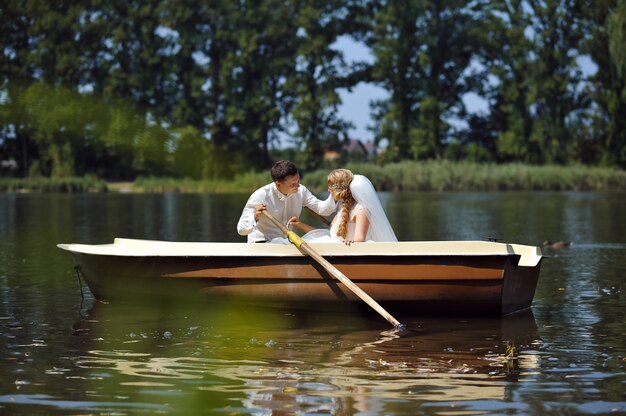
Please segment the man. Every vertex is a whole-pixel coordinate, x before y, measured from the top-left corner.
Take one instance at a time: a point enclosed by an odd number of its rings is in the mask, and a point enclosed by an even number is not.
[[[300,178],[298,170],[294,163],[286,160],[282,160],[275,163],[271,169],[271,174],[273,182],[255,191],[248,200],[237,225],[237,230],[240,235],[247,236],[248,243],[257,243],[268,242],[277,237],[284,237],[283,232],[266,217],[261,212],[267,209],[278,221],[287,226],[289,220],[293,217],[300,217],[301,211],[305,206],[324,216],[329,215],[335,211],[336,203],[331,195],[324,201],[319,200],[305,187],[300,184]]]

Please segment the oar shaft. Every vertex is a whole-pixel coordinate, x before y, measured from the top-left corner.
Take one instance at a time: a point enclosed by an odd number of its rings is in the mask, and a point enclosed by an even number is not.
[[[328,261],[316,252],[304,241],[299,248],[313,258],[325,268],[325,270],[351,290],[356,295],[375,310],[396,328],[402,326],[402,324],[388,312],[377,302]]]
[[[356,295],[364,301],[395,327],[398,328],[404,326],[389,313],[378,303],[340,271],[312,248],[296,234],[281,223],[266,210],[262,212],[269,219],[286,235],[293,244],[316,261],[332,276],[338,280],[351,290]]]

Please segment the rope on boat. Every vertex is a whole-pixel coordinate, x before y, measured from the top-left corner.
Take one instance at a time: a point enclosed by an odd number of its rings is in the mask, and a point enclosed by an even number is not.
[[[81,318],[81,320],[85,320],[87,317],[83,312],[83,308],[85,300],[83,286],[81,280],[82,274],[80,271],[80,266],[76,265],[74,268],[76,272],[81,298],[80,307],[79,305],[78,313]]]
[[[79,286],[80,293],[81,295],[81,299],[85,300],[84,299],[83,287],[82,284],[81,279],[80,266],[76,265],[74,268],[76,272],[78,282]]]

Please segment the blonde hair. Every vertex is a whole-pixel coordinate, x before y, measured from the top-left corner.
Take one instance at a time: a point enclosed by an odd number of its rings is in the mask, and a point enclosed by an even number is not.
[[[350,190],[350,184],[353,179],[353,173],[347,169],[335,169],[329,173],[327,180],[328,188],[336,192],[337,199],[342,202],[342,208],[340,215],[337,235],[346,238],[347,232],[347,227],[349,220],[349,215],[356,201],[355,201]]]

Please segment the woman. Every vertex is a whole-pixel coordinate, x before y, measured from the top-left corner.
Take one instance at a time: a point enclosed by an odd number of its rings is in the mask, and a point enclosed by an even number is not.
[[[395,234],[387,218],[374,188],[370,181],[364,175],[354,175],[349,169],[335,169],[329,175],[327,181],[329,191],[335,200],[341,203],[341,207],[331,224],[330,230],[317,230],[307,224],[301,223],[297,217],[291,217],[289,224],[308,233],[302,238],[308,242],[341,241],[346,243],[370,241],[381,242],[397,241]]]

